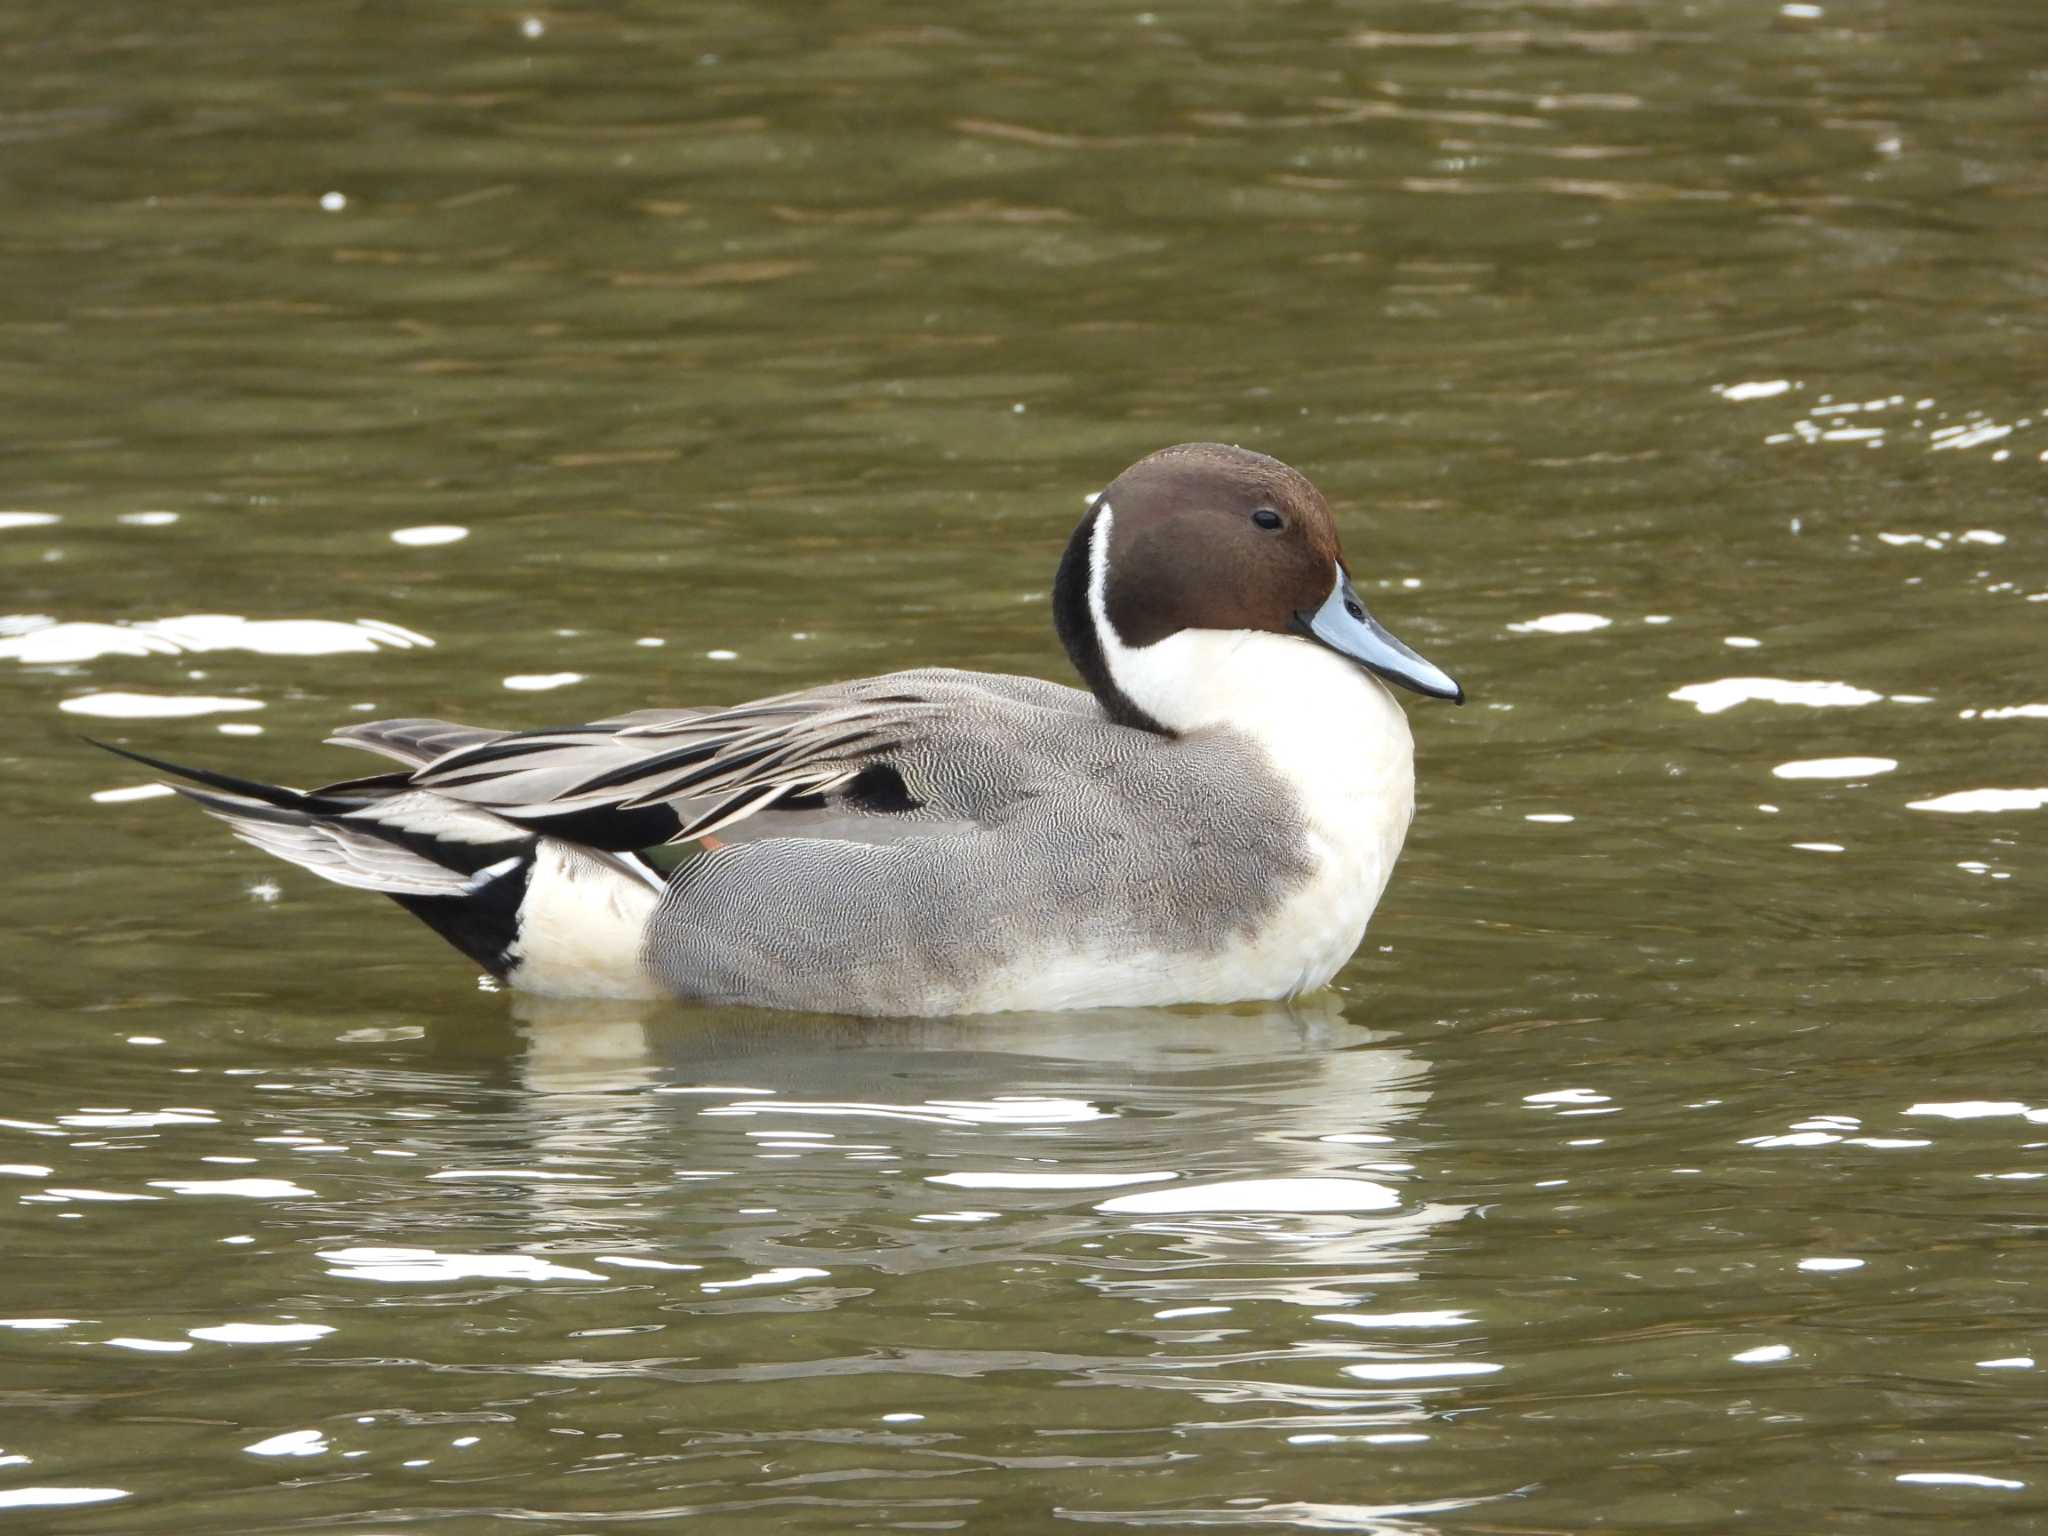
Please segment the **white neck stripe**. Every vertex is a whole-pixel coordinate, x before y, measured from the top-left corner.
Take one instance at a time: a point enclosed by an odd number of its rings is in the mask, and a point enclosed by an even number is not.
[[[1107,613],[1106,596],[1109,565],[1109,544],[1112,534],[1114,515],[1112,506],[1105,500],[1099,500],[1089,546],[1088,609],[1107,667],[1114,678],[1116,655],[1126,650]]]

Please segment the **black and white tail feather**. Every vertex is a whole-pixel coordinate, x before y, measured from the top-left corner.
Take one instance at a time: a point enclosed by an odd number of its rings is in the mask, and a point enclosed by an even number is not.
[[[647,925],[667,884],[641,852],[661,844],[709,839],[770,808],[815,808],[864,778],[938,707],[904,694],[861,700],[795,694],[715,712],[644,711],[590,724],[514,733],[421,718],[363,723],[337,731],[328,741],[380,753],[403,768],[304,791],[187,767],[106,743],[93,743],[183,782],[171,787],[231,828],[237,838],[335,883],[387,894],[499,979],[535,992],[634,995],[656,991],[640,953]]]

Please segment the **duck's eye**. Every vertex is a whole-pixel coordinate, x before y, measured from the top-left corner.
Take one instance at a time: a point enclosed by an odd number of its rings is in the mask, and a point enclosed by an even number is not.
[[[1251,512],[1251,519],[1257,527],[1270,531],[1281,529],[1284,525],[1284,520],[1280,513],[1270,508],[1261,507]]]

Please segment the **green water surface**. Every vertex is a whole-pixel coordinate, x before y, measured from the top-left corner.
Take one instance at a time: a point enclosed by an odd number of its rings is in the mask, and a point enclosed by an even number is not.
[[[1419,1533],[2048,1530],[2043,873],[2048,671],[2048,12],[2028,0],[1180,4],[444,4],[15,2],[0,31],[0,763],[7,785],[0,993],[0,1529],[91,1533],[612,1531],[686,1519],[714,1532],[1230,1527]],[[1296,1005],[887,1024],[664,1006],[543,1006],[479,988],[473,968],[391,907],[264,858],[90,750],[80,732],[301,785],[367,766],[317,741],[336,724],[395,714],[538,726],[935,662],[1068,678],[1046,604],[1053,565],[1086,495],[1151,448],[1196,437],[1243,442],[1301,465],[1330,495],[1374,610],[1473,694],[1464,710],[1414,700],[1421,810],[1393,887],[1337,989]]]

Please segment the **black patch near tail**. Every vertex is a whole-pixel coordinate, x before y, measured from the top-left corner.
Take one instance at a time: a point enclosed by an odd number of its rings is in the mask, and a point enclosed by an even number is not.
[[[666,843],[680,831],[683,822],[674,807],[664,804],[628,809],[612,806],[599,806],[576,812],[525,817],[520,824],[564,841],[611,852],[628,853]]]
[[[472,894],[456,897],[425,897],[394,895],[390,898],[431,927],[439,935],[502,983],[508,979],[510,952],[518,937],[518,913],[531,879],[534,844],[518,858],[517,866],[486,882]]]
[[[469,890],[444,896],[382,891],[499,980],[505,980],[518,934],[518,912],[527,890],[539,838],[519,831],[499,842],[440,840],[430,834],[349,815],[370,810],[380,801],[409,789],[410,774],[400,772],[345,781],[307,792],[207,770],[191,768],[86,737],[89,744],[205,789],[174,785],[180,794],[227,821],[246,837],[251,826],[346,828],[353,837],[387,845],[475,881]]]

